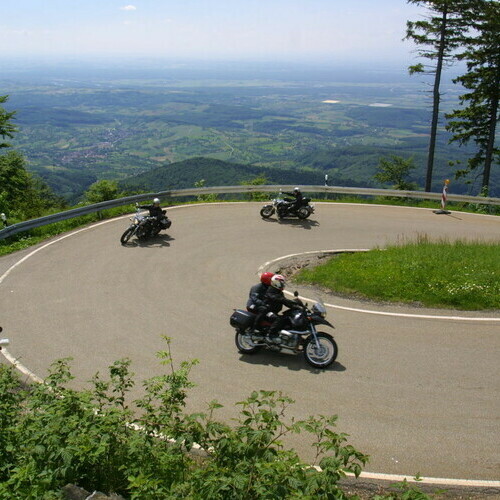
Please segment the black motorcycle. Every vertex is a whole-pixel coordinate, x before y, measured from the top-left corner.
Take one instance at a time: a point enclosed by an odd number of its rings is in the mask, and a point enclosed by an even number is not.
[[[314,205],[310,203],[312,199],[308,198],[303,198],[300,206],[292,208],[295,200],[288,198],[274,198],[271,204],[266,204],[260,211],[261,217],[265,219],[270,218],[275,212],[279,219],[287,217],[297,217],[300,219],[307,219],[314,211]]]
[[[137,206],[135,216],[130,218],[132,222],[125,232],[122,235],[120,239],[121,244],[124,245],[129,241],[131,237],[135,235],[138,239],[146,239],[157,235],[161,230],[168,229],[171,225],[171,221],[166,215],[166,210],[162,210],[162,216],[158,222],[156,217],[147,216],[140,213],[140,208]]]
[[[302,352],[307,362],[315,368],[326,368],[336,360],[338,353],[338,347],[334,339],[330,334],[316,331],[316,325],[322,324],[334,328],[326,319],[326,308],[322,302],[318,301],[310,308],[300,300],[295,291],[297,306],[286,311],[283,315],[286,319],[283,328],[279,333],[279,338],[271,339],[268,334],[270,323],[264,319],[259,325],[255,325],[256,314],[245,310],[235,309],[230,318],[230,325],[236,330],[235,342],[240,354],[253,354],[264,348],[276,351],[287,350],[297,353]]]

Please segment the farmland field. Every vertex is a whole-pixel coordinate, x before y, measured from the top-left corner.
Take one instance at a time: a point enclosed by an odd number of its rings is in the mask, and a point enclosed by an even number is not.
[[[43,177],[56,192],[70,200],[75,200],[96,179],[122,179],[156,167],[195,157],[207,157],[236,163],[277,168],[314,170],[318,175],[318,185],[327,173],[336,184],[347,184],[353,180],[368,186],[376,186],[373,176],[380,157],[391,155],[413,156],[417,167],[411,180],[423,184],[430,117],[430,102],[421,81],[407,77],[403,68],[382,74],[352,72],[350,82],[348,71],[312,71],[306,74],[288,69],[281,72],[220,70],[191,71],[174,69],[138,72],[69,69],[18,71],[13,68],[0,78],[1,95],[9,94],[8,109],[17,110],[16,123],[20,130],[12,144],[24,153],[29,162],[29,168]],[[443,130],[438,139],[435,172],[435,190],[440,189],[443,178],[454,176],[448,161],[465,163],[470,150],[448,145],[448,136]],[[457,105],[458,88],[445,82],[442,110],[447,112]],[[462,183],[454,183],[454,192],[465,192],[470,188]],[[500,187],[498,176],[493,175],[492,194]]]

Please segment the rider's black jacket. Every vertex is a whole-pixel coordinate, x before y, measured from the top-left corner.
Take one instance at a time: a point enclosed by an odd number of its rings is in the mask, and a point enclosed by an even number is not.
[[[285,297],[283,291],[277,289],[271,286],[270,285],[264,297],[264,300],[268,307],[270,311],[276,313],[280,312],[283,306],[290,308],[296,306],[296,302]]]
[[[149,210],[149,213],[151,217],[155,217],[159,220],[163,214],[161,206],[157,206],[153,204],[151,205],[139,205],[140,210],[141,209],[145,209]]]
[[[247,307],[255,306],[256,307],[263,307],[267,306],[266,302],[265,302],[264,298],[269,286],[263,283],[258,283],[250,288],[249,298],[247,302]]]
[[[304,197],[301,192],[285,192],[282,194],[290,195],[288,196],[293,196],[296,200],[301,202],[302,201]]]
[[[304,197],[300,191],[298,192],[284,192],[283,194],[287,195],[292,196],[296,199],[295,200],[292,204],[292,208],[296,209],[300,207],[302,204]]]

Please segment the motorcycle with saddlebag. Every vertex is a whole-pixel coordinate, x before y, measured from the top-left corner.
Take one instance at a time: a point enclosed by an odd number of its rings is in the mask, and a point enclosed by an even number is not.
[[[135,235],[139,239],[145,239],[156,236],[161,230],[168,229],[171,225],[171,221],[166,214],[166,210],[162,210],[162,216],[158,221],[156,217],[147,216],[141,213],[141,209],[136,205],[136,212],[134,216],[130,218],[132,222],[125,232],[122,235],[120,239],[121,244],[124,245],[129,241],[131,237]]]
[[[265,320],[261,321],[259,325],[255,325],[256,313],[236,308],[230,318],[230,324],[235,330],[235,342],[240,354],[254,354],[263,349],[269,349],[273,351],[287,350],[297,354],[302,352],[306,361],[315,368],[326,368],[336,360],[338,353],[338,347],[333,337],[327,333],[317,331],[316,325],[324,325],[335,328],[326,318],[326,309],[324,304],[320,299],[309,308],[307,303],[303,303],[298,297],[298,292],[294,292],[296,307],[290,308],[282,314],[285,318],[284,326],[279,333],[279,338],[271,340],[267,334],[270,324]]]
[[[281,219],[287,217],[297,217],[300,219],[307,219],[314,211],[314,205],[310,203],[312,198],[303,198],[300,205],[296,209],[292,209],[294,200],[290,198],[281,198],[279,197],[272,200],[272,203],[264,205],[260,211],[261,218],[267,219],[271,217],[275,212],[280,220]]]

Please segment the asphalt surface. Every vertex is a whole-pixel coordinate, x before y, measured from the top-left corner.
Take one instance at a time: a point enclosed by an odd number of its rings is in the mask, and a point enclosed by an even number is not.
[[[316,214],[306,221],[262,220],[258,214],[261,204],[244,203],[179,207],[168,211],[173,223],[168,234],[144,243],[121,246],[118,239],[129,223],[123,218],[98,224],[46,246],[14,268],[10,267],[32,252],[34,248],[0,258],[0,322],[11,341],[9,351],[38,376],[46,376],[49,364],[58,358],[72,356],[75,385],[83,387],[98,370],[102,373],[117,359],[130,356],[137,381],[163,372],[154,353],[165,348],[162,335],[171,336],[174,361],[197,358],[200,362],[191,373],[197,387],[190,393],[188,410],[202,411],[213,398],[225,405],[217,417],[226,420],[236,416],[235,404],[257,389],[281,390],[296,401],[288,413],[298,418],[321,414],[338,414],[338,430],[350,434],[349,443],[371,456],[367,471],[452,478],[498,480],[500,476],[500,332],[499,313],[460,313],[460,316],[491,318],[481,322],[382,316],[330,309],[328,319],[334,323],[339,352],[337,362],[325,371],[314,370],[299,356],[266,352],[244,357],[237,352],[228,319],[233,308],[243,307],[259,266],[280,256],[314,250],[371,248],[422,235],[500,241],[500,218],[459,213],[448,216],[421,209],[345,204],[317,204]],[[309,441],[303,435],[289,441],[307,461],[314,457]],[[386,311],[449,315],[457,312],[379,306]],[[375,306],[329,297],[338,304],[370,309]],[[133,391],[134,397],[142,394],[139,381]]]

